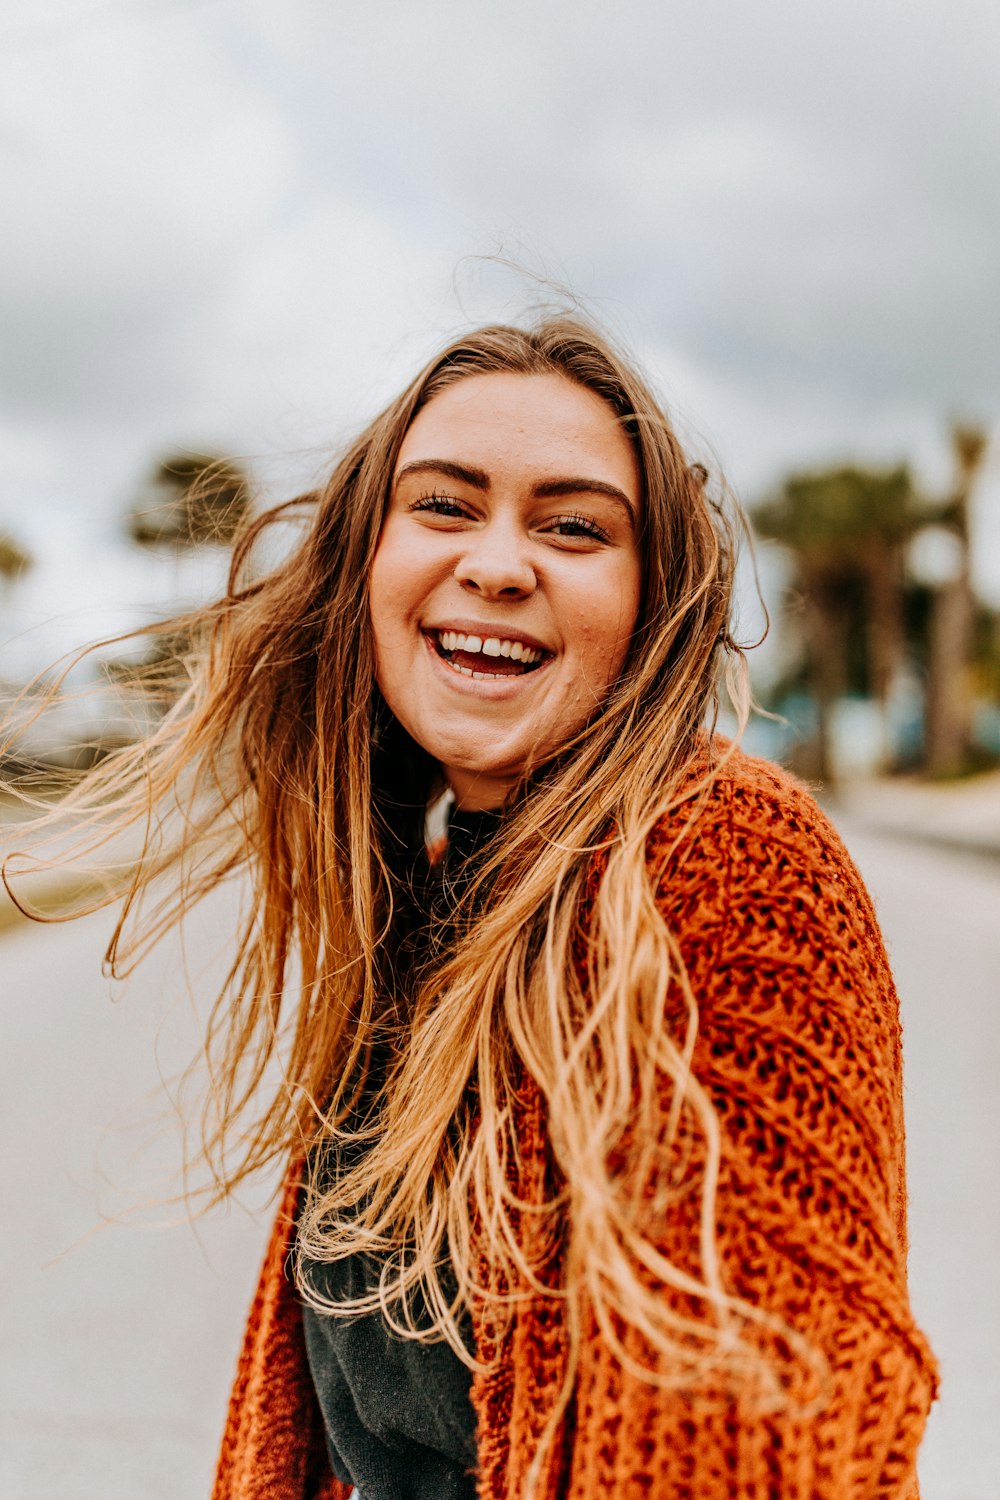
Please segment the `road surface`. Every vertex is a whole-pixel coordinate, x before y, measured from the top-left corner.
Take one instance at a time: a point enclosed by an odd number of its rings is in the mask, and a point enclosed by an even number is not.
[[[0,936],[5,1039],[0,1060],[0,1190],[5,1208],[0,1387],[0,1493],[8,1500],[180,1500],[207,1495],[230,1377],[265,1232],[265,1220],[238,1208],[191,1229],[178,1208],[147,1206],[167,1189],[160,1174],[179,1159],[177,1119],[165,1108],[160,1076],[174,1073],[196,1048],[198,1022],[181,984],[179,946],[166,944],[112,1002],[98,962],[111,924],[104,915],[57,927],[15,926]],[[902,995],[905,1028],[911,1201],[911,1289],[916,1312],[943,1362],[945,1395],[932,1417],[922,1456],[923,1500],[995,1500],[1000,1493],[1000,1277],[995,1270],[1000,1214],[1000,865],[891,840],[848,826],[845,834],[877,900]],[[230,898],[223,897],[189,934],[187,960],[194,994],[209,994],[234,917]]]

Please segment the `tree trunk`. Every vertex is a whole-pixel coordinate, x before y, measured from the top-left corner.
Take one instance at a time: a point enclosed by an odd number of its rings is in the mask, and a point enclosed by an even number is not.
[[[926,697],[925,768],[930,777],[944,777],[959,774],[967,765],[971,733],[970,662],[973,606],[967,571],[964,567],[960,576],[937,590],[934,597],[930,626],[930,655]]]
[[[817,734],[815,747],[815,765],[809,771],[826,785],[833,786],[838,778],[833,733],[833,708],[843,692],[846,679],[846,651],[844,611],[837,584],[826,579],[814,578],[806,581],[804,592],[804,624],[809,664],[810,683],[817,706]]]
[[[954,505],[954,528],[960,543],[960,560],[956,576],[938,588],[934,596],[930,624],[929,660],[925,720],[925,769],[930,776],[941,777],[959,774],[967,766],[971,741],[971,662],[973,642],[974,598],[972,590],[969,533],[969,497],[972,473],[961,470]]]
[[[892,691],[904,659],[905,637],[902,548],[890,543],[880,546],[867,554],[866,587],[868,610],[868,651],[871,691],[880,708],[882,740],[879,771],[884,772],[891,768],[893,748],[889,716]]]

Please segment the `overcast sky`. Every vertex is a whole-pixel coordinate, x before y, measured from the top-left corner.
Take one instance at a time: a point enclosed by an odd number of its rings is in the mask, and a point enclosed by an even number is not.
[[[439,341],[470,322],[522,310],[532,282],[489,261],[496,253],[565,283],[644,360],[693,446],[715,458],[748,501],[791,468],[858,456],[886,462],[912,456],[931,485],[946,482],[946,424],[957,413],[1000,427],[1000,10],[994,0],[603,0],[391,0],[7,0],[0,13],[0,522],[42,551],[87,556],[86,527],[119,517],[156,450],[181,442],[249,454],[275,491],[318,472],[341,437],[389,397]],[[977,514],[980,582],[1000,603],[1000,461],[995,450]]]

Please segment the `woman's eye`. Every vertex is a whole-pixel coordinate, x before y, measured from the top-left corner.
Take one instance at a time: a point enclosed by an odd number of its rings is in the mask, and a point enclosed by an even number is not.
[[[549,531],[568,538],[608,541],[610,536],[593,518],[575,513],[554,517],[548,524]]]
[[[411,511],[428,513],[449,518],[461,518],[467,516],[467,509],[462,503],[453,497],[434,493],[421,497],[410,506]]]

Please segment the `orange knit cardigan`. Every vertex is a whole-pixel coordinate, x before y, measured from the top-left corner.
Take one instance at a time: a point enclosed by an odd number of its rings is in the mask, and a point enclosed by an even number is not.
[[[901,1060],[897,1000],[869,896],[835,833],[806,792],[774,767],[735,753],[720,772],[695,829],[658,874],[657,897],[682,952],[701,1013],[693,1070],[714,1099],[723,1137],[716,1224],[724,1281],[731,1291],[778,1314],[824,1355],[830,1370],[818,1409],[769,1411],[720,1382],[678,1392],[656,1388],[620,1366],[592,1320],[585,1327],[572,1399],[542,1468],[541,1500],[874,1500],[915,1496],[915,1456],[937,1379],[933,1357],[912,1318],[907,1299]],[[248,1325],[223,1440],[213,1500],[346,1500],[349,1488],[332,1479],[305,1355],[299,1301],[286,1272],[301,1168],[289,1174]],[[520,1305],[492,1373],[474,1378],[480,1500],[519,1500],[565,1366],[565,1337],[559,1302],[531,1294]],[[540,1201],[547,1165],[544,1101],[529,1077],[520,1092],[521,1197]],[[688,1194],[670,1206],[662,1227],[662,1247],[677,1265],[694,1269],[698,1206]],[[657,869],[688,809],[669,816],[649,841],[650,866]],[[490,1347],[481,1316],[475,1330],[480,1353]]]

